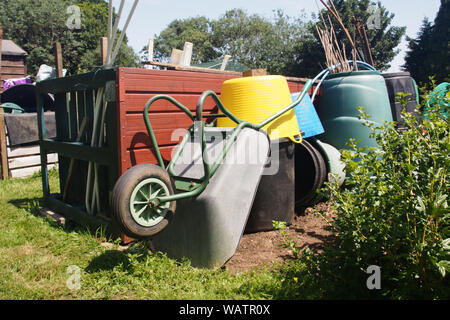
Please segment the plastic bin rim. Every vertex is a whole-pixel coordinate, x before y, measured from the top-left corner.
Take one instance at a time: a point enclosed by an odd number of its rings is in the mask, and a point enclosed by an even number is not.
[[[340,73],[330,74],[327,78],[327,80],[342,77],[356,76],[367,75],[381,75],[381,71],[363,70],[361,71],[342,72]]]

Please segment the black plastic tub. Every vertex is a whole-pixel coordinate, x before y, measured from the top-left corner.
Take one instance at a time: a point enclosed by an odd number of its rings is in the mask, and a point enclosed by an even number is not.
[[[295,209],[297,213],[299,213],[309,206],[314,204],[320,200],[320,196],[316,193],[323,185],[327,177],[327,168],[325,159],[319,150],[312,144],[305,140],[303,140],[301,144],[295,144]]]
[[[273,221],[285,221],[287,225],[291,224],[295,211],[295,163],[294,165],[295,144],[291,140],[283,138],[271,141],[271,154],[270,159],[271,163],[266,167],[261,179],[245,229],[245,233],[273,230]],[[279,168],[275,174],[268,174],[273,172],[276,165]]]

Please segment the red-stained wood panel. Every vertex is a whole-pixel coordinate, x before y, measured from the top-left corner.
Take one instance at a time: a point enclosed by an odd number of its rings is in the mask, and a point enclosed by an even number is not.
[[[125,152],[127,156],[126,158],[126,162],[124,166],[125,167],[124,172],[133,166],[137,164],[146,163],[152,163],[157,164],[157,159],[152,149],[140,149],[126,150]],[[170,160],[175,151],[176,145],[171,146],[166,146],[160,147],[160,151],[163,158],[166,163],[170,162]]]
[[[127,112],[143,112],[146,104],[150,99],[157,95],[162,93],[156,92],[158,93],[127,93],[124,101]],[[198,99],[201,93],[195,94],[196,95],[190,94],[181,93],[175,92],[177,93],[165,93],[170,96],[185,106],[191,111],[195,112]],[[161,111],[175,111],[179,113],[180,109],[170,102],[166,100],[158,100],[152,104],[150,108],[150,112]],[[205,102],[203,108],[205,110],[212,110],[215,106],[215,104],[211,98],[208,98]]]
[[[117,83],[118,108],[117,112],[119,133],[118,141],[119,153],[119,175],[136,164],[145,163],[158,163],[152,148],[143,117],[144,106],[151,98],[159,94],[166,94],[180,102],[195,114],[196,104],[201,93],[209,89],[220,95],[223,81],[238,77],[233,75],[166,70],[156,70],[125,68],[118,68]],[[149,111],[149,117],[163,158],[167,163],[171,159],[174,149],[181,140],[186,130],[192,123],[188,116],[177,107],[164,99],[153,103]],[[305,81],[289,79],[288,84],[291,92],[301,92]],[[215,108],[215,103],[209,97],[204,104],[204,113],[212,113]]]
[[[154,131],[160,129],[183,128],[188,127],[192,124],[192,120],[184,113],[172,112],[174,113],[149,113],[149,119],[152,127]],[[142,113],[135,114],[127,114],[125,119],[127,128],[127,132],[132,131],[144,130],[144,132],[147,132],[145,125],[144,120]]]
[[[150,142],[143,118],[143,111],[148,100],[159,94],[165,94],[171,96],[185,106],[195,114],[196,104],[200,95],[207,90],[211,90],[220,95],[222,82],[237,76],[181,71],[137,69],[127,68],[119,68],[117,86],[119,106],[118,111],[119,147],[120,175],[130,167],[140,163],[157,163],[156,157],[150,149]],[[165,100],[154,102],[149,111],[149,118],[164,160],[170,161],[172,149],[181,141],[185,129],[192,125],[192,120],[176,106]],[[212,99],[207,99],[204,105],[204,114],[211,113],[216,106]]]
[[[180,143],[185,134],[188,130],[181,128],[169,129],[159,129],[155,131],[155,136],[159,146],[163,146],[172,145]],[[139,130],[137,131],[128,131],[127,136],[125,142],[129,150],[140,148],[150,148],[151,144],[150,139],[146,131],[144,132]]]
[[[132,69],[127,69],[125,74],[127,81],[124,83],[125,91],[130,92],[147,92],[146,91],[162,93],[170,92],[191,93],[200,93],[206,90],[211,90],[216,92],[220,92],[223,81],[237,77],[228,75],[202,73],[178,71],[162,70]]]

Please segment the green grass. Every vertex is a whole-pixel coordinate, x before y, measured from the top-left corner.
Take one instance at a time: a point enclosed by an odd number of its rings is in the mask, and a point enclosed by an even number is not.
[[[111,246],[100,245],[106,241],[102,232],[92,233],[87,228],[71,224],[60,226],[48,218],[44,219],[38,215],[42,193],[40,174],[27,178],[0,181],[0,299],[185,299],[289,299],[296,298],[296,282],[287,280],[284,274],[274,269],[264,269],[236,275],[222,269],[214,271],[190,267],[189,261],[178,262],[168,258],[164,254],[151,252],[145,242],[138,242],[123,251],[114,239],[109,239]],[[80,268],[80,288],[71,290],[66,283],[74,275],[68,272],[68,266],[76,266]],[[58,173],[54,169],[50,174],[50,183],[53,187],[58,185]]]

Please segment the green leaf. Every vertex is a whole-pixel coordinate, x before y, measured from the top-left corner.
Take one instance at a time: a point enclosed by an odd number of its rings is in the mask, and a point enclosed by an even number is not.
[[[444,250],[449,251],[450,251],[450,238],[448,238],[442,241],[442,246]]]
[[[415,207],[418,211],[423,212],[427,211],[426,210],[426,207],[424,202],[420,196],[419,197],[418,195],[417,200],[419,204],[420,205]]]
[[[446,272],[450,272],[450,261],[446,260],[442,260],[438,262],[437,265],[438,268],[440,273],[441,273],[442,277],[444,277],[446,276]]]

